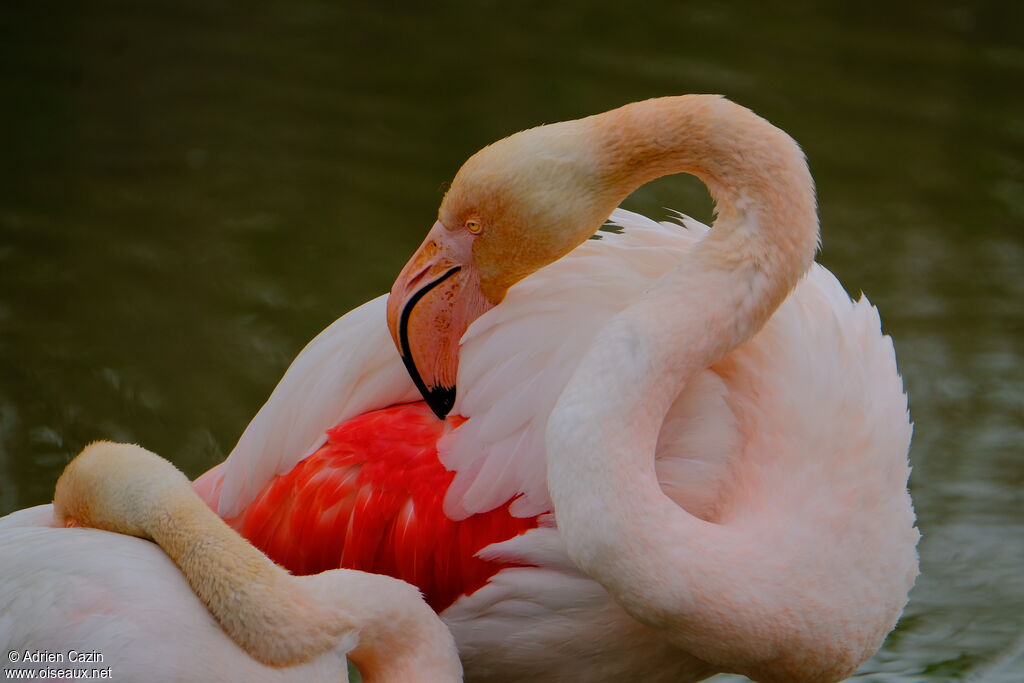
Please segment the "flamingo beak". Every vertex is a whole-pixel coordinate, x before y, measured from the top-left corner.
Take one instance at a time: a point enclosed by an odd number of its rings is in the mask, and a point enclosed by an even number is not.
[[[433,226],[423,243],[401,271],[392,288],[387,304],[387,319],[392,338],[415,385],[435,414],[442,419],[450,412],[455,403],[460,339],[473,321],[493,306],[481,292],[479,274],[473,262],[472,246],[474,236],[466,231],[449,231],[439,220]]]

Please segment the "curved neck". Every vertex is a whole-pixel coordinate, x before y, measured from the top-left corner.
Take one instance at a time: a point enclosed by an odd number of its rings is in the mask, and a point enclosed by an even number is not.
[[[289,573],[274,563],[229,527],[198,498],[189,487],[154,497],[142,528],[180,568],[190,586],[228,635],[254,658],[267,665],[285,666],[306,661],[338,647],[341,637],[356,628],[346,613],[325,608],[323,598],[308,591]]]
[[[353,570],[333,570],[311,576],[291,576],[230,528],[188,487],[154,496],[143,515],[141,527],[179,566],[193,590],[230,637],[254,658],[268,665],[283,666],[301,663],[336,649],[347,654],[360,669],[366,683],[400,683],[408,681],[461,681],[461,666],[452,636],[445,625],[422,598],[417,589],[404,581]]]
[[[608,203],[608,213],[637,188],[655,178],[683,172],[697,176],[708,188],[716,205],[715,228],[679,270],[695,268],[729,273],[735,290],[753,286],[742,299],[757,309],[729,316],[734,324],[749,328],[741,339],[728,340],[734,347],[760,328],[812,264],[819,237],[814,185],[802,152],[792,138],[751,111],[716,95],[692,95],[654,99],[631,104],[581,121],[585,126],[585,135],[598,151],[591,162],[600,169],[602,183],[601,200]],[[713,361],[724,354],[716,351]]]
[[[717,203],[718,217],[710,234],[678,265],[603,329],[587,352],[552,412],[547,431],[549,485],[560,530],[570,556],[586,572],[605,586],[635,618],[662,631],[669,639],[721,669],[753,674],[778,655],[778,641],[773,641],[771,594],[751,585],[749,571],[733,574],[733,567],[749,567],[750,546],[737,530],[696,519],[669,499],[658,486],[654,458],[659,430],[669,407],[687,381],[756,333],[811,265],[818,237],[814,188],[802,154],[793,139],[743,107],[710,95],[644,101],[586,120],[605,169],[605,196],[611,202],[657,176],[687,171],[705,182]]]
[[[415,587],[403,581],[386,576],[351,570],[338,569],[314,576],[302,577],[317,595],[344,595],[337,601],[336,610],[352,615],[359,628],[358,643],[348,656],[356,664],[365,683],[388,683],[458,681],[462,679],[462,669],[453,637],[447,627],[426,603]]]

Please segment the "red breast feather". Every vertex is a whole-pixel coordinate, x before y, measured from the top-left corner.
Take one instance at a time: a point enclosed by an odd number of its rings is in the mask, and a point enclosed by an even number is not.
[[[329,430],[327,443],[284,475],[277,475],[242,514],[227,522],[280,565],[297,574],[311,574],[342,567],[389,575],[416,585],[436,612],[442,611],[463,594],[469,594],[484,585],[492,575],[507,565],[481,560],[474,555],[485,546],[508,539],[536,526],[536,518],[511,517],[507,504],[458,522],[444,516],[442,498],[455,475],[439,463],[436,442],[447,430],[465,421],[459,415],[440,422],[423,402],[395,406],[359,416]]]

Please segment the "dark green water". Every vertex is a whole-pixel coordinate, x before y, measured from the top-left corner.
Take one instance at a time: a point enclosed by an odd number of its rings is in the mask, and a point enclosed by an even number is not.
[[[0,7],[0,131],[0,513],[47,501],[62,465],[90,439],[134,440],[174,460],[191,476],[222,460],[296,352],[328,322],[386,288],[433,221],[444,185],[467,155],[498,137],[538,123],[574,118],[654,95],[719,91],[767,116],[802,142],[819,185],[824,246],[820,259],[856,294],[862,290],[878,305],[898,352],[915,422],[912,487],[920,519],[922,572],[903,623],[861,675],[867,681],[1023,681],[1024,667],[1024,197],[1024,13],[1015,2],[919,2],[824,8],[792,1],[757,7],[707,1],[676,3],[480,2],[469,4],[372,3],[66,2],[7,0]],[[626,206],[660,217],[668,205],[707,220],[711,206],[698,183],[674,177],[641,189]]]

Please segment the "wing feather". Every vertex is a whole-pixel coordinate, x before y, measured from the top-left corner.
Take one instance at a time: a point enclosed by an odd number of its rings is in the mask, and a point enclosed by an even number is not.
[[[443,463],[457,474],[445,500],[445,513],[457,519],[495,508],[520,495],[510,508],[513,514],[529,517],[551,510],[546,484],[544,433],[550,411],[578,363],[581,351],[589,344],[599,329],[682,257],[704,231],[671,223],[658,223],[628,211],[617,210],[609,222],[622,228],[622,232],[600,232],[600,240],[589,240],[555,264],[551,264],[513,287],[503,302],[476,321],[463,338],[455,411],[470,419],[442,440],[440,448]]]
[[[220,492],[217,510],[222,517],[236,516],[247,506],[274,475],[289,471],[294,465],[323,445],[329,428],[349,418],[389,405],[416,400],[418,395],[395,350],[385,323],[386,299],[385,294],[357,308],[333,323],[309,343],[294,360],[265,404],[251,421],[222,467],[220,484]]]

